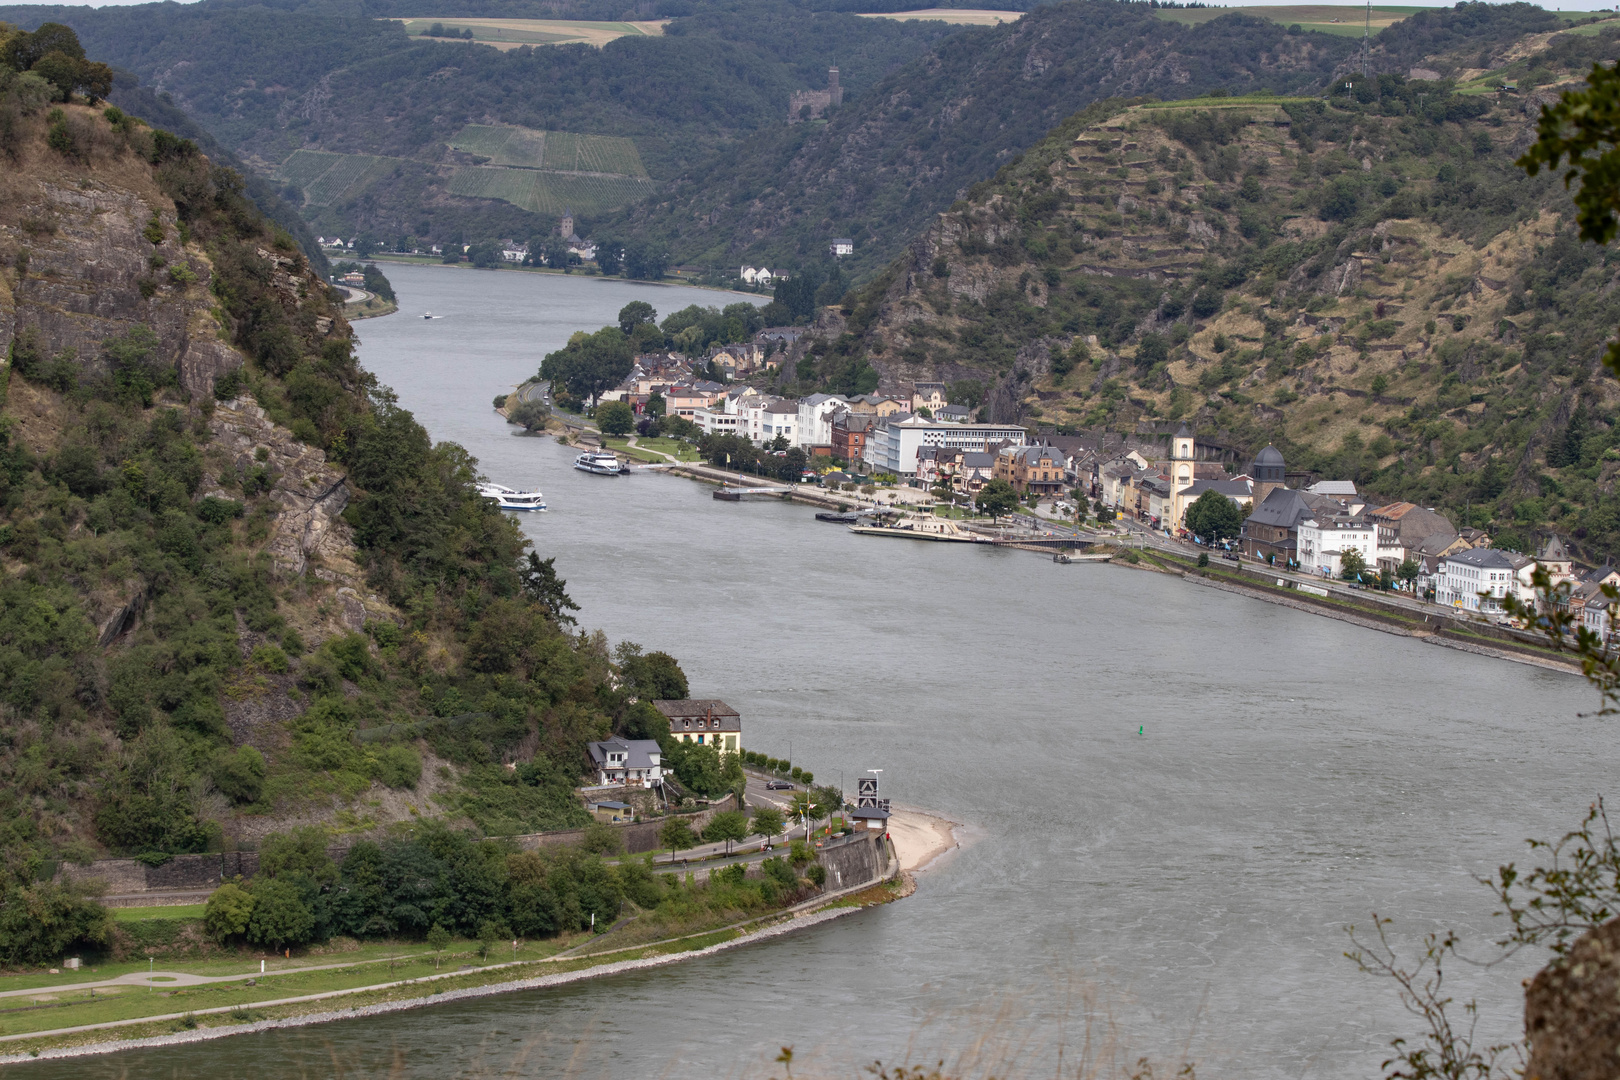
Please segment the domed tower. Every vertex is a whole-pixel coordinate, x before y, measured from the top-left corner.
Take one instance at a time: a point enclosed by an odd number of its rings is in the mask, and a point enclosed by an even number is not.
[[[1256,456],[1251,466],[1251,475],[1253,479],[1254,508],[1258,509],[1271,491],[1285,487],[1285,464],[1283,456],[1273,445],[1269,444]]]

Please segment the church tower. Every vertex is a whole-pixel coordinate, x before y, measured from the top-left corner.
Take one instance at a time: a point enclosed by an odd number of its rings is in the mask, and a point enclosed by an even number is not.
[[[1261,506],[1271,491],[1285,487],[1285,463],[1282,455],[1273,445],[1269,444],[1256,456],[1251,467],[1251,475],[1253,479],[1253,506],[1257,509]]]
[[[1183,493],[1194,481],[1194,435],[1187,424],[1183,423],[1172,438],[1171,457],[1167,471],[1169,475],[1172,500],[1171,522],[1178,527],[1183,523],[1188,501]]]

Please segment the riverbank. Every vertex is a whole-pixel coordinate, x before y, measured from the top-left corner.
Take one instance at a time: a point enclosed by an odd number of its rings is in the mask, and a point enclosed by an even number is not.
[[[1330,596],[1322,597],[1257,581],[1243,581],[1231,572],[1214,567],[1198,568],[1159,551],[1139,548],[1140,562],[1133,567],[1180,577],[1187,582],[1245,596],[1373,630],[1444,647],[1574,675],[1581,675],[1580,662],[1547,646],[1487,636],[1492,627],[1463,625],[1441,610],[1430,613],[1408,612],[1368,601],[1353,603]]]
[[[901,871],[908,873],[920,873],[934,868],[963,847],[967,827],[958,822],[918,810],[897,808],[892,810],[888,825],[888,831]]]
[[[474,971],[449,972],[335,991],[1,1037],[0,1064],[97,1055],[374,1016],[450,1002],[557,986],[694,959],[812,927],[859,910],[911,895],[915,881],[898,865],[889,877],[826,893],[793,907],[707,932],[580,956],[572,948],[552,958],[490,965]],[[545,973],[512,978],[513,973],[545,969]],[[348,1007],[332,1008],[333,1000],[348,999]],[[121,1038],[107,1039],[112,1030],[120,1030]]]
[[[514,264],[495,267],[478,267],[466,262],[445,263],[437,256],[416,256],[376,253],[366,257],[366,260],[393,265],[468,271],[477,270],[490,272],[511,273],[631,284],[653,287],[684,288],[723,293],[753,300],[762,305],[773,299],[770,294],[754,293],[721,286],[703,284],[678,276],[661,278],[656,280],[624,278],[616,275],[604,275],[599,272],[560,270],[547,267],[525,266]]]

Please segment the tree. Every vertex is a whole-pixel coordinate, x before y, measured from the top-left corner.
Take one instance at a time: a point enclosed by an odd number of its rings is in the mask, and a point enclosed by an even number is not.
[[[755,810],[752,819],[752,828],[756,834],[764,836],[768,842],[777,833],[781,831],[784,824],[784,818],[782,812],[774,807],[767,806]]]
[[[618,648],[616,654],[622,685],[629,693],[644,701],[686,699],[689,695],[688,680],[675,657],[660,651],[642,654],[640,646],[625,641]]]
[[[660,843],[666,848],[673,851],[687,850],[695,846],[698,839],[684,819],[670,817],[660,829],[659,834]]]
[[[548,423],[551,415],[549,406],[543,402],[532,398],[520,402],[508,411],[508,423],[518,425],[530,432],[544,430]]]
[[[975,497],[975,504],[979,514],[988,514],[994,518],[1010,512],[1019,504],[1018,494],[1008,481],[997,478],[987,482]]]
[[[303,944],[310,940],[316,924],[314,915],[305,904],[298,885],[285,878],[256,879],[252,889],[254,901],[246,932],[250,942],[278,950],[286,947]]]
[[[627,435],[634,427],[634,414],[628,403],[621,401],[610,401],[599,406],[596,412],[596,419],[599,427],[604,434],[619,436]]]
[[[630,302],[620,309],[617,319],[619,328],[628,338],[638,325],[656,323],[657,312],[650,303],[638,300]]]
[[[1580,179],[1574,196],[1580,239],[1606,245],[1620,232],[1620,64],[1608,67],[1598,64],[1587,76],[1585,89],[1566,91],[1557,103],[1543,107],[1537,127],[1538,139],[1516,163],[1534,177],[1544,167],[1555,170],[1563,160],[1569,162],[1564,178],[1566,188]],[[1620,372],[1620,341],[1609,343],[1603,361],[1611,371]]]
[[[594,403],[601,392],[620,383],[630,372],[634,363],[634,355],[629,340],[615,327],[605,327],[593,334],[575,333],[562,350],[547,354],[540,367],[540,376],[563,386],[574,396],[588,403]]]
[[[1215,544],[1238,536],[1241,531],[1243,516],[1237,504],[1227,496],[1214,490],[1206,490],[1186,510],[1186,526],[1193,533],[1208,543]]]
[[[576,620],[566,612],[579,610],[578,605],[572,601],[565,590],[566,582],[557,575],[554,566],[554,557],[542,561],[536,552],[530,551],[527,556],[527,564],[520,572],[521,585],[525,594],[530,600],[543,606],[557,624],[575,624]]]
[[[1366,562],[1359,550],[1352,548],[1343,551],[1340,556],[1341,576],[1346,581],[1358,580],[1360,575],[1366,568]]]
[[[1413,588],[1414,584],[1420,573],[1420,568],[1417,562],[1410,558],[1406,558],[1396,570],[1396,577],[1409,588]]]
[[[204,924],[207,932],[215,941],[223,943],[229,939],[246,934],[255,905],[255,897],[235,883],[227,882],[210,894],[205,910]]]
[[[623,245],[614,241],[602,240],[597,242],[595,260],[602,274],[610,276],[619,274],[622,266],[623,252]]]
[[[649,417],[660,418],[665,416],[667,409],[667,401],[661,393],[655,391],[649,397],[644,407],[644,414]]]
[[[9,966],[36,965],[60,958],[72,948],[105,944],[111,929],[112,921],[109,913],[77,884],[45,881],[29,885],[13,884],[0,895],[0,962]]]
[[[286,833],[273,833],[266,836],[260,845],[259,860],[259,872],[262,877],[275,878],[289,874],[303,874],[318,886],[329,884],[337,880],[337,868],[327,852],[329,837],[323,826],[312,825],[296,828]]]
[[[730,854],[730,844],[745,839],[749,834],[748,817],[743,811],[723,811],[713,815],[702,833],[703,841],[711,843],[724,842],[727,846],[727,853]]]
[[[426,935],[426,944],[437,954],[442,954],[452,941],[452,935],[441,925],[436,922]],[[436,968],[438,962],[436,956]]]
[[[651,244],[637,242],[626,246],[623,253],[623,266],[625,276],[632,279],[658,281],[664,276],[668,263],[668,253],[663,249]]]

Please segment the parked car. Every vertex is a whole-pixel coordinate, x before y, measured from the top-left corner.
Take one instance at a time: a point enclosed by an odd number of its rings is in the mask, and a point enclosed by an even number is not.
[[[1233,551],[1228,550],[1222,552],[1222,558],[1226,560],[1237,562],[1240,561],[1240,557],[1238,553]]]
[[[788,781],[776,780],[772,780],[767,782],[765,786],[767,790],[795,790],[795,785]]]

